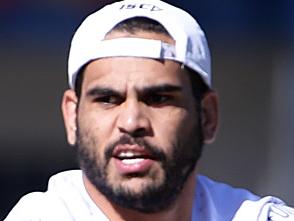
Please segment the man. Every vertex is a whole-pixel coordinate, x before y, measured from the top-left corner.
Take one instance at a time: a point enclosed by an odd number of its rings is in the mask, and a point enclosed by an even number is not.
[[[204,33],[194,19],[187,12],[157,0],[127,0],[109,5],[88,17],[78,29],[72,41],[69,58],[69,90],[65,91],[62,103],[62,109],[69,144],[76,146],[81,170],[61,172],[50,179],[47,193],[32,193],[22,198],[5,220],[66,220],[157,221],[167,221],[264,220],[294,220],[294,210],[284,205],[282,201],[273,197],[261,198],[243,189],[235,189],[227,185],[215,182],[201,175],[197,175],[196,166],[204,144],[212,142],[215,136],[218,120],[217,96],[211,88],[210,57]]]

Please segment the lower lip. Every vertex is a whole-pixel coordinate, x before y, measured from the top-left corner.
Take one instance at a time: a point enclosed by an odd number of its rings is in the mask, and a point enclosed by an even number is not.
[[[115,165],[117,169],[120,174],[125,175],[135,173],[143,173],[148,171],[154,162],[153,160],[149,159],[143,159],[137,160],[131,163],[124,162],[123,160],[117,159],[115,157]]]

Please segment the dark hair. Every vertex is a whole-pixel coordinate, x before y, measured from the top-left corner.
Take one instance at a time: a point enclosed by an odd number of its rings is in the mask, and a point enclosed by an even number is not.
[[[110,31],[106,35],[110,34],[113,31],[119,31],[134,34],[139,31],[143,31],[157,33],[164,34],[172,38],[166,29],[158,22],[154,20],[148,18],[142,17],[135,17],[133,18],[127,19],[119,23]],[[185,67],[190,79],[194,97],[197,103],[201,102],[202,96],[210,89],[204,82],[200,75],[194,71],[187,67]],[[84,71],[86,64],[80,70],[77,75],[75,83],[75,91],[78,98],[80,97],[82,88],[82,84],[84,75]]]
[[[136,32],[141,31],[151,32],[156,33],[164,34],[172,38],[166,29],[158,22],[149,18],[143,17],[132,17],[134,18],[127,19],[119,23],[110,31],[105,35],[107,35],[111,33],[113,31],[117,31],[126,32],[132,34],[136,34]]]

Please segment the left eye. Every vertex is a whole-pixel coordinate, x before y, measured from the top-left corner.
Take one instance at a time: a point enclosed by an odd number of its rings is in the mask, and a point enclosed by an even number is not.
[[[148,98],[146,103],[150,105],[158,105],[163,104],[170,100],[172,98],[168,95],[153,95],[149,97]]]

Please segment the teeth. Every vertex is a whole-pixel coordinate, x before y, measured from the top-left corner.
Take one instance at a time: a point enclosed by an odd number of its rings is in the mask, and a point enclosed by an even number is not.
[[[128,158],[136,156],[135,155],[133,152],[129,151],[125,152],[121,152],[119,155],[119,157],[123,158],[127,157]]]
[[[128,164],[129,165],[138,163],[144,160],[145,159],[139,158],[135,159],[124,159],[121,161],[125,164]]]

